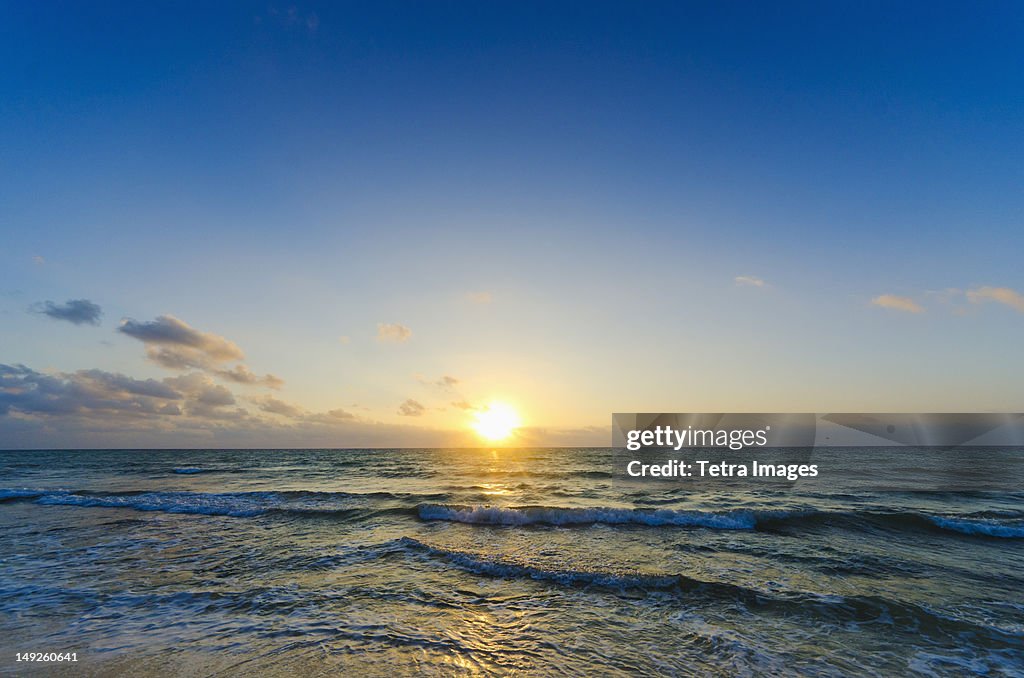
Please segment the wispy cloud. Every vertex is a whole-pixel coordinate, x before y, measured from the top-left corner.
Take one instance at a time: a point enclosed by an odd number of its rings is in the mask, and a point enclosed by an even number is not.
[[[417,381],[423,385],[443,390],[444,391],[452,391],[460,383],[460,379],[450,375],[444,375],[435,380],[429,379],[421,375],[415,375]]]
[[[405,416],[417,417],[422,415],[426,409],[424,405],[413,399],[407,399],[398,407],[398,414]]]
[[[401,343],[406,341],[411,338],[412,332],[409,328],[403,325],[395,323],[379,323],[377,327],[378,331],[377,336],[378,341],[392,343]]]
[[[473,292],[466,295],[466,298],[471,302],[475,304],[486,305],[492,303],[493,299],[492,293],[487,291],[480,291],[478,292]]]
[[[1006,305],[1019,312],[1024,313],[1024,295],[1010,288],[984,286],[968,290],[966,294],[969,301],[976,304],[992,301]]]
[[[41,302],[33,305],[29,310],[57,320],[62,320],[78,325],[86,324],[99,325],[102,314],[102,307],[87,299],[79,299],[77,300],[69,300],[63,304],[58,304],[52,301]]]
[[[924,313],[925,309],[911,298],[907,297],[889,294],[883,294],[872,299],[871,304],[880,307],[898,311],[916,314]]]
[[[748,286],[761,288],[767,286],[767,284],[763,279],[753,276],[736,276],[734,279],[734,283],[738,286]]]

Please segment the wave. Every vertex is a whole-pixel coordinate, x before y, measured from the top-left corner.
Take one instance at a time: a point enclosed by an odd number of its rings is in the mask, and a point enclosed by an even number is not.
[[[642,508],[571,508],[544,506],[508,507],[417,502],[448,498],[447,493],[419,494],[380,492],[360,493],[304,491],[266,491],[223,493],[132,491],[111,493],[82,490],[15,488],[0,488],[0,503],[28,501],[41,505],[117,508],[185,514],[211,515],[247,518],[276,513],[296,516],[350,518],[356,515],[367,517],[388,513],[407,514],[428,521],[443,521],[476,525],[507,526],[549,526],[566,527],[595,525],[698,528],[725,530],[793,531],[818,528],[891,531],[922,530],[980,538],[1024,539],[1024,516],[1017,513],[995,516],[991,514],[937,515],[907,511],[856,510],[832,511],[814,509],[765,510],[741,509],[712,511]]]
[[[940,528],[969,535],[978,535],[1001,538],[1024,538],[1024,523],[1017,522],[1006,524],[989,519],[968,519],[937,516],[927,516],[928,520]]]
[[[268,493],[262,497],[224,494],[205,494],[181,492],[153,492],[149,493],[113,495],[59,494],[45,494],[36,500],[36,504],[49,505],[135,509],[139,511],[158,511],[172,513],[181,513],[243,517],[251,517],[263,514],[270,508],[269,503],[273,501],[273,496]]]
[[[410,550],[445,560],[464,570],[474,573],[502,578],[526,578],[552,582],[563,585],[592,585],[609,588],[670,589],[680,584],[680,575],[647,574],[636,571],[610,571],[583,569],[562,569],[546,568],[502,559],[479,556],[466,552],[429,545],[410,537],[404,537],[399,540],[399,544]]]
[[[618,508],[563,508],[538,506],[534,507],[508,508],[485,506],[455,506],[431,504],[425,504],[418,507],[418,515],[423,519],[486,525],[512,525],[517,526],[538,524],[560,526],[601,524],[616,525],[632,524],[652,526],[681,526],[704,527],[719,529],[754,529],[757,521],[756,515],[749,511],[734,511],[721,513],[669,510],[645,510]]]
[[[46,492],[42,490],[20,489],[0,489],[0,502],[2,502],[23,499],[36,498],[41,496]]]
[[[181,467],[179,468],[174,468],[172,472],[176,474],[180,474],[191,475],[196,474],[213,472],[215,469],[208,469],[196,467]]]
[[[871,525],[888,529],[938,529],[967,535],[1003,538],[1024,538],[1024,524],[1019,520],[1001,521],[989,518],[939,516],[912,512],[856,511],[829,511],[810,509],[780,510],[729,510],[718,512],[690,510],[609,508],[567,508],[540,506],[510,507],[421,504],[416,511],[422,520],[454,522],[475,525],[516,526],[543,525],[557,526],[620,525],[694,527],[728,530],[761,530],[807,528],[815,525],[856,527]]]
[[[708,600],[742,605],[761,614],[778,614],[787,618],[806,617],[851,623],[887,623],[899,628],[916,628],[920,633],[945,639],[966,634],[984,636],[990,643],[1021,649],[1024,643],[1016,631],[960,617],[954,613],[935,610],[912,602],[872,595],[838,595],[799,590],[770,590],[729,582],[702,580],[688,575],[630,570],[609,570],[584,567],[533,564],[505,556],[482,555],[425,543],[409,536],[397,540],[398,545],[408,551],[427,556],[473,574],[504,579],[530,579],[567,587],[592,587],[617,591],[664,592],[689,598],[696,596]]]
[[[18,498],[33,499],[40,505],[115,508],[182,514],[191,514],[247,518],[276,513],[293,515],[347,517],[357,513],[371,515],[389,512],[387,508],[369,507],[367,499],[399,498],[389,493],[374,493],[364,494],[337,492],[311,492],[303,491],[216,493],[178,492],[140,492],[102,493],[85,491],[67,492],[35,492],[30,494],[27,490]],[[408,508],[398,507],[397,511],[408,512]]]

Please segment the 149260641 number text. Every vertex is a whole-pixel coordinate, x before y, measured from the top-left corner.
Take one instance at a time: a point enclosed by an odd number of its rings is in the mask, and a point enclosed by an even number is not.
[[[77,652],[20,652],[16,654],[16,661],[21,662],[77,662]]]

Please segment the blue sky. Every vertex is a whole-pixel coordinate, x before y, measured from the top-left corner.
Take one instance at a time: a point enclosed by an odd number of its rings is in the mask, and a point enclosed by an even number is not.
[[[4,8],[0,29],[0,294],[0,363],[29,369],[1,377],[0,432],[3,446],[354,445],[471,444],[466,423],[491,400],[513,403],[523,416],[523,444],[605,444],[612,411],[835,411],[1021,410],[1024,405],[1024,372],[1017,348],[1024,320],[1024,190],[1024,10],[1020,5],[796,3],[773,8],[747,3],[514,3],[240,4],[64,7],[46,3]],[[199,352],[217,336],[238,346],[241,358],[205,357],[172,367],[153,359],[171,324],[148,325],[147,341],[123,332],[122,319],[153,324],[168,315],[197,333],[177,336]],[[103,309],[97,324],[68,322],[43,311],[83,298]],[[87,371],[170,385],[177,415],[134,387]],[[238,365],[283,381],[276,389],[223,377]]]

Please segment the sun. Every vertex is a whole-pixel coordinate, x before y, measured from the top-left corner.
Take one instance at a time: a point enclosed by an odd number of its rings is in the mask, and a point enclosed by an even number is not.
[[[519,416],[513,408],[506,404],[498,402],[493,402],[484,408],[474,413],[475,420],[471,425],[480,436],[489,441],[496,442],[508,438],[521,424]]]

